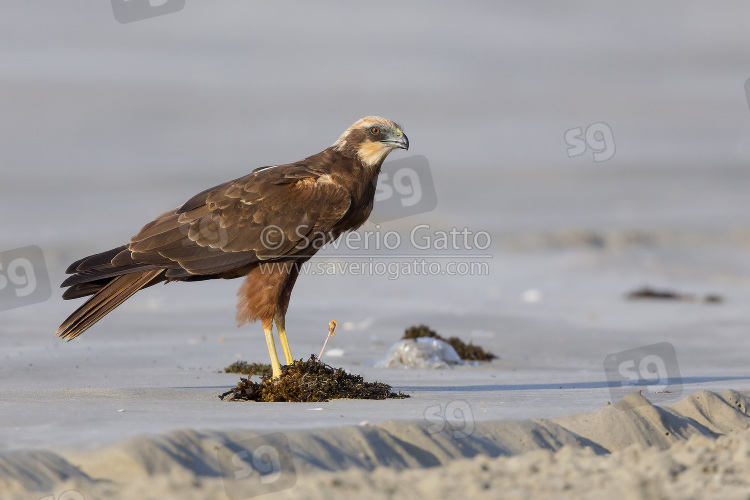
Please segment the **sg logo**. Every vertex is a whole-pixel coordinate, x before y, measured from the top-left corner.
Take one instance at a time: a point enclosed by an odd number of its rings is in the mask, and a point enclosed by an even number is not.
[[[679,397],[682,391],[682,383],[675,349],[672,344],[664,342],[612,354],[606,357],[604,361],[604,368],[613,400],[619,400],[627,393],[636,391],[640,386],[650,402],[661,402]]]
[[[289,440],[283,433],[275,433],[267,435],[260,436],[236,443],[244,449],[234,453],[226,449],[220,449],[218,453],[218,460],[226,494],[230,500],[241,500],[282,490],[293,487],[296,483],[296,472]]]
[[[375,205],[370,220],[376,224],[434,210],[437,204],[436,192],[430,170],[429,163],[426,157],[419,155],[384,163],[379,177],[375,197]]]
[[[0,311],[7,310],[44,301],[51,297],[51,286],[42,251],[38,246],[30,246],[0,253]]]
[[[455,400],[446,404],[444,411],[442,404],[434,405],[425,409],[424,418],[428,425],[428,433],[433,434],[445,431],[452,435],[454,439],[462,439],[471,436],[475,428],[475,424],[471,407],[465,400]]]
[[[613,134],[609,125],[604,122],[597,122],[587,126],[584,133],[583,127],[578,127],[567,130],[564,135],[565,141],[569,146],[567,152],[569,158],[571,158],[582,155],[590,148],[593,152],[593,158],[595,162],[600,162],[608,160],[614,156],[616,149]]]
[[[120,23],[124,24],[138,21],[172,13],[182,10],[185,5],[185,0],[111,0],[112,7],[115,19]]]

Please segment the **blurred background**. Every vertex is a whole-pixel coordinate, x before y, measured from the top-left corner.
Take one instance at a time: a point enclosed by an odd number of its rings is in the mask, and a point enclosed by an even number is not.
[[[747,2],[511,2],[269,2],[187,0],[180,11],[124,24],[115,19],[111,2],[6,0],[0,18],[0,253],[35,244],[42,249],[52,282],[52,299],[0,313],[0,330],[7,336],[6,357],[22,353],[30,339],[59,346],[51,333],[79,303],[63,302],[57,287],[68,264],[79,257],[121,245],[152,218],[206,188],[240,176],[257,167],[295,161],[328,147],[355,119],[375,113],[400,122],[411,141],[411,151],[392,153],[391,161],[422,154],[428,161],[437,203],[434,210],[381,223],[382,229],[407,235],[417,224],[488,232],[492,238],[488,276],[317,276],[299,280],[288,319],[291,338],[322,340],[329,319],[348,322],[349,337],[338,340],[351,354],[366,340],[389,346],[408,325],[424,321],[445,335],[460,334],[493,347],[508,366],[598,367],[607,353],[663,340],[675,343],[685,373],[694,362],[705,373],[743,361],[748,316],[742,306],[750,296],[750,213],[746,207],[750,178],[750,113],[743,86],[750,76]],[[127,331],[154,333],[183,330],[186,337],[262,338],[259,326],[233,329],[234,295],[240,281],[154,287],[137,295],[85,336],[105,346],[124,340]],[[629,303],[622,295],[644,284],[698,294],[717,293],[726,299],[722,305]],[[717,341],[730,338],[734,349]],[[336,249],[323,254],[335,260]]]

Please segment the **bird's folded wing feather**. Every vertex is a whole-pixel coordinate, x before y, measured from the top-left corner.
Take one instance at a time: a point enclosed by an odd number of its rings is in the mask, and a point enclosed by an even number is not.
[[[346,215],[351,203],[350,193],[330,178],[294,165],[289,165],[257,170],[246,176],[215,187],[198,194],[178,209],[166,212],[147,225],[131,239],[130,244],[112,260],[112,265],[150,264],[172,268],[179,272],[177,266],[191,275],[212,274],[229,271],[256,261],[297,254],[310,255],[310,244],[313,238],[327,234]]]

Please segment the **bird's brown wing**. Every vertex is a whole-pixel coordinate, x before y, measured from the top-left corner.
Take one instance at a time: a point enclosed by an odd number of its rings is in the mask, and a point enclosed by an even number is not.
[[[331,231],[346,214],[351,204],[351,194],[327,175],[322,176],[302,166],[292,165],[257,170],[251,174],[200,193],[179,208],[165,213],[144,227],[127,245],[81,259],[70,266],[67,271],[71,275],[61,286],[70,288],[62,295],[66,299],[94,295],[64,321],[56,333],[69,340],[78,336],[139,290],[169,279],[202,279],[238,276],[248,270],[247,266],[260,260],[286,257],[297,254],[312,255],[321,244],[332,239]]]
[[[200,193],[178,209],[165,213],[144,227],[112,261],[112,266],[152,265],[168,268],[166,276],[172,278],[194,275],[213,275],[230,271],[257,261],[298,254],[311,255],[310,243],[317,238],[330,239],[329,233],[346,214],[351,204],[350,192],[330,178],[294,165],[258,169],[251,174]]]

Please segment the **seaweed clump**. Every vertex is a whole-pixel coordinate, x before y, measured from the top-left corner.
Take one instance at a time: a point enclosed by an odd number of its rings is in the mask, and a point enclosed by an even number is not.
[[[702,299],[696,295],[677,292],[672,290],[658,290],[648,287],[643,287],[627,294],[627,299],[632,300],[640,300],[644,299],[659,300],[668,300],[688,302],[695,302],[701,300],[706,303],[713,304],[718,304],[724,302],[723,296],[713,294],[705,295]]]
[[[421,337],[429,337],[444,341],[453,347],[461,359],[467,361],[490,361],[498,357],[482,348],[482,347],[473,345],[471,342],[467,344],[459,338],[454,336],[446,339],[425,325],[411,326],[405,330],[402,340],[407,339],[415,339]]]
[[[234,373],[252,376],[252,375],[269,376],[272,374],[272,369],[270,364],[258,363],[248,363],[245,361],[237,361],[224,368],[224,373]]]
[[[392,392],[390,385],[378,382],[365,382],[362,376],[346,373],[342,368],[334,368],[319,361],[313,354],[308,361],[299,360],[290,365],[283,366],[279,380],[273,380],[271,375],[263,376],[259,383],[251,381],[250,377],[240,380],[236,387],[218,397],[223,400],[236,401],[279,402],[324,402],[334,399],[348,398],[353,399],[401,399],[409,397],[405,394]]]

